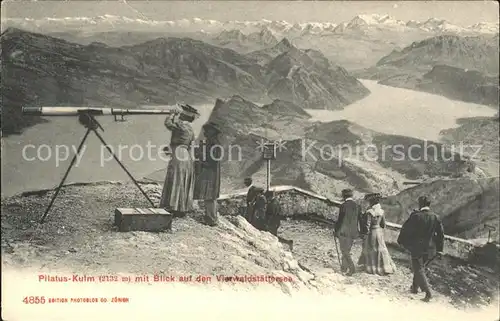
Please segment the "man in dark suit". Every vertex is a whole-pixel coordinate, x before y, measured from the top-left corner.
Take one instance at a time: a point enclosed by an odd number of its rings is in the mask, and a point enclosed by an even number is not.
[[[266,214],[266,227],[267,231],[276,236],[278,235],[278,231],[280,224],[281,207],[279,202],[274,195],[274,191],[269,190],[265,192],[265,197],[267,201]]]
[[[425,265],[436,256],[442,256],[444,241],[444,230],[439,216],[434,213],[430,210],[430,201],[425,195],[418,198],[419,210],[412,213],[408,219],[403,225],[398,239],[398,243],[410,251],[413,271],[413,282],[411,288],[411,293],[418,293],[419,288],[425,292],[424,302],[430,302],[432,295],[425,273]]]
[[[359,226],[358,222],[361,214],[361,207],[352,199],[353,195],[353,191],[349,189],[341,190],[344,201],[340,206],[338,219],[335,225],[335,235],[338,239],[340,248],[342,255],[341,272],[347,272],[348,277],[355,272],[355,266],[351,256],[351,250],[355,239],[359,238]]]
[[[255,222],[254,213],[255,212],[254,207],[256,199],[259,194],[264,192],[264,189],[259,187],[254,186],[253,183],[252,178],[245,178],[244,180],[244,184],[248,189],[246,200],[247,209],[246,214],[246,218],[248,222],[252,224]]]

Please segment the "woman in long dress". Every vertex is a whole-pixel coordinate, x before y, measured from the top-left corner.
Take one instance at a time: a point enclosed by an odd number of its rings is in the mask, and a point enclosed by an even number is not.
[[[370,208],[366,211],[365,222],[365,230],[367,234],[364,239],[363,250],[364,263],[366,272],[372,274],[385,275],[394,273],[396,268],[387,248],[384,237],[385,219],[383,210],[379,202],[381,197],[377,194],[372,194],[367,198]]]
[[[210,122],[203,125],[203,131],[205,139],[201,142],[195,164],[195,176],[194,199],[204,201],[205,211],[205,223],[210,226],[214,226],[218,224],[217,200],[220,195],[220,189],[221,173],[220,160],[223,155],[220,141],[221,129],[214,123]]]
[[[164,122],[165,127],[171,131],[171,140],[170,145],[171,159],[167,168],[167,172],[160,202],[160,206],[170,212],[176,217],[182,217],[193,210],[194,165],[191,149],[191,145],[194,139],[194,132],[191,124],[196,118],[198,114],[196,110],[190,106],[182,106],[183,112],[178,114],[169,115]]]

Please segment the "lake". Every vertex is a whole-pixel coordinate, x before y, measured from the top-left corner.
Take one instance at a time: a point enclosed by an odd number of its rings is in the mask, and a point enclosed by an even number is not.
[[[375,81],[367,80],[361,80],[364,86],[370,90],[371,94],[363,99],[356,102],[341,111],[307,110],[315,120],[324,122],[343,119],[347,119],[359,125],[382,133],[408,136],[433,141],[439,140],[439,134],[441,130],[456,127],[456,119],[461,118],[484,116],[494,116],[497,110],[488,106],[451,100],[445,97],[411,90],[381,85]]]

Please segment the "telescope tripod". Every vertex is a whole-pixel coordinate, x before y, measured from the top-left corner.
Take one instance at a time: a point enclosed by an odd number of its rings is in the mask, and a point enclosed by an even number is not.
[[[102,136],[98,131],[98,129],[104,131],[104,130],[100,123],[96,120],[94,116],[87,112],[81,112],[78,119],[80,124],[84,126],[87,130],[82,139],[76,153],[73,158],[60,183],[56,189],[54,194],[39,223],[44,223],[45,220],[67,178],[76,161],[77,158],[81,151],[90,132],[94,132],[97,137],[110,153],[116,161],[134,183],[139,189],[153,207],[155,207],[153,202],[141,187],[137,181],[119,159],[106,142]]]

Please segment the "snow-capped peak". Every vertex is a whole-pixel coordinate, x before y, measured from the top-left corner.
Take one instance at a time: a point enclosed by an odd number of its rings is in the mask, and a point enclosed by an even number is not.
[[[350,21],[346,24],[347,28],[352,28],[358,26],[374,26],[378,25],[395,26],[401,26],[406,24],[404,21],[398,20],[386,14],[385,15],[375,14],[362,14],[356,16]]]
[[[490,23],[480,22],[482,23],[477,23],[472,25],[468,28],[469,30],[481,33],[498,33],[499,31],[499,24]]]

